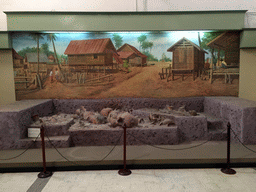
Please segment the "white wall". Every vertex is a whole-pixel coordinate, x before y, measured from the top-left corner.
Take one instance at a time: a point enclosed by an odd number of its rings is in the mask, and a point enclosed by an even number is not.
[[[5,104],[11,103],[15,102],[15,91],[14,80],[13,67],[12,62],[13,64],[12,57],[12,50],[1,50],[0,48],[0,105]],[[11,66],[10,64],[11,62]]]
[[[0,31],[7,31],[6,15],[2,11],[137,11],[142,11],[146,10],[151,11],[185,11],[208,10],[247,10],[251,12],[256,12],[256,4],[255,0],[177,0],[136,0],[60,0],[0,0]]]
[[[240,52],[240,72],[239,91],[239,97],[242,98],[256,101],[256,61],[256,49],[241,49]]]

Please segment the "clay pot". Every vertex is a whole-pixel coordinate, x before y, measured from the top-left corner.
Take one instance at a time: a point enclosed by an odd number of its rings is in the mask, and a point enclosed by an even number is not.
[[[84,111],[82,114],[82,118],[83,116],[84,120],[88,120],[89,117],[93,115],[94,115],[94,113],[90,111]]]
[[[107,120],[110,124],[111,127],[115,127],[119,125],[118,121],[117,120],[118,115],[119,111],[115,110],[113,111],[111,111],[108,116]]]
[[[101,110],[100,114],[104,116],[104,117],[108,117],[108,116],[110,113],[111,112],[114,110],[111,108],[105,108]]]
[[[138,119],[131,114],[127,112],[123,113],[122,113],[118,115],[117,120],[119,124],[119,125],[123,127],[124,125],[128,128],[134,127],[138,125]]]
[[[105,117],[98,113],[96,113],[94,114],[89,116],[88,119],[89,122],[95,124],[104,124],[108,121],[106,121],[106,117]]]

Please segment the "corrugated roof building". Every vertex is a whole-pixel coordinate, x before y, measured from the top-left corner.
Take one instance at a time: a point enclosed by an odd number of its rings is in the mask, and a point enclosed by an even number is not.
[[[147,60],[147,56],[143,54],[133,46],[129,44],[126,43],[117,50],[118,52],[118,53],[123,60],[126,60],[129,64],[134,65],[139,65],[146,64]]]
[[[101,39],[79,40],[74,40],[70,42],[64,53],[64,54],[68,55],[68,64],[71,65],[91,65],[102,66],[113,65],[113,58],[115,58],[116,62],[120,64],[122,61],[119,57],[115,48],[110,38],[106,38],[105,39]]]

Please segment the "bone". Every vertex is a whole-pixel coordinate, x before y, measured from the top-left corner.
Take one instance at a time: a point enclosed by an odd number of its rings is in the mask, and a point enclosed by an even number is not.
[[[175,122],[170,119],[165,119],[160,123],[160,127],[162,125],[168,125],[168,126],[176,124],[174,123]]]
[[[189,113],[191,116],[197,116],[197,112],[194,110],[190,110]]]
[[[186,112],[185,107],[185,105],[184,105],[178,108],[179,113],[180,112]]]

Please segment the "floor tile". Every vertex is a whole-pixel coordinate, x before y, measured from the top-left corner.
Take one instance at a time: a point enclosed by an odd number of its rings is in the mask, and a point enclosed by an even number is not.
[[[27,191],[37,178],[38,173],[3,173],[5,174],[0,174],[0,191],[7,192],[22,192]]]

